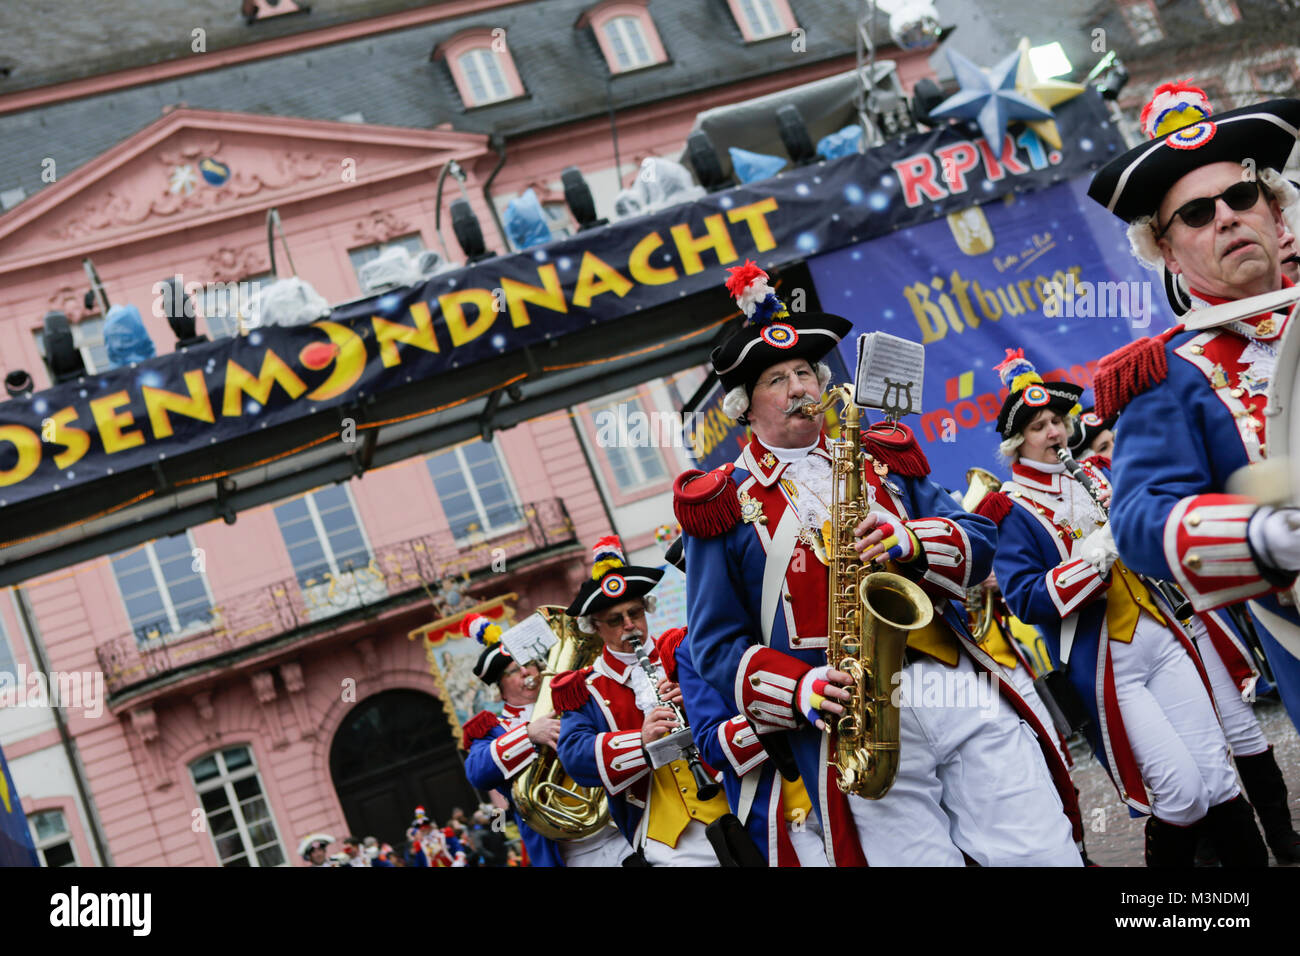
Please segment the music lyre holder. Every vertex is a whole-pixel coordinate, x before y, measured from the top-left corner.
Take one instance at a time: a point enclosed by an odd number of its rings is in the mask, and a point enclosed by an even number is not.
[[[885,377],[885,386],[881,402],[881,409],[885,414],[885,419],[881,424],[890,424],[892,433],[898,431],[898,421],[901,417],[912,413],[914,409],[912,394],[913,381],[897,382]],[[890,400],[891,394],[895,397],[895,401]]]

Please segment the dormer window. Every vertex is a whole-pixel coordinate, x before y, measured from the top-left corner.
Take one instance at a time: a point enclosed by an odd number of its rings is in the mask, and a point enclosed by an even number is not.
[[[750,42],[787,34],[793,31],[797,26],[787,0],[728,0],[729,6],[745,40]]]
[[[610,70],[614,74],[630,72],[666,62],[667,55],[646,6],[647,0],[628,2],[615,1],[601,4],[586,11],[577,21],[576,28],[590,26]]]
[[[514,99],[526,94],[512,59],[506,40],[506,30],[499,28],[490,30],[486,28],[466,31],[439,45],[434,51],[433,58],[446,61],[466,108],[473,108]]]

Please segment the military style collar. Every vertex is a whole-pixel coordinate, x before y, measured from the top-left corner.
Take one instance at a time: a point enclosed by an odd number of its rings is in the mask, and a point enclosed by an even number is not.
[[[595,672],[624,685],[629,683],[632,669],[638,665],[634,663],[628,664],[618,660],[606,645],[602,650],[601,654],[593,668]],[[658,648],[651,639],[647,638],[650,644],[649,657],[652,662],[659,662]]]
[[[755,435],[742,452],[737,461],[736,465],[749,471],[757,483],[764,487],[769,487],[776,483],[791,462],[781,462]],[[818,455],[830,461],[831,457],[827,447],[827,438],[824,429],[819,436],[818,444],[808,454]]]
[[[1062,477],[1064,473],[1063,465],[1059,471],[1048,471],[1034,467],[1033,463],[1026,462],[1022,459],[1018,459],[1011,467],[1014,480],[1018,483],[1030,489],[1051,494],[1062,494]]]

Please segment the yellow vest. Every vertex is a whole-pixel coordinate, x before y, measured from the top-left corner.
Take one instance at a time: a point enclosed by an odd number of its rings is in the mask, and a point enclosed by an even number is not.
[[[1166,621],[1141,580],[1117,559],[1112,568],[1112,581],[1107,597],[1106,623],[1110,639],[1126,643],[1132,641],[1140,614],[1145,610],[1163,625]]]
[[[721,790],[712,800],[702,801],[698,798],[693,776],[687,761],[680,759],[653,771],[648,812],[647,837],[674,848],[680,835],[693,819],[707,825],[728,812],[729,808],[725,795]]]

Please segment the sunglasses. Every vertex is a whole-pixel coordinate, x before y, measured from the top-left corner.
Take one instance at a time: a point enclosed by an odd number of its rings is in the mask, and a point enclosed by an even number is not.
[[[1258,200],[1261,188],[1257,181],[1242,181],[1235,184],[1216,196],[1210,197],[1202,197],[1189,201],[1174,212],[1165,226],[1157,233],[1157,238],[1162,238],[1172,226],[1175,219],[1181,217],[1187,226],[1194,229],[1202,228],[1215,218],[1218,200],[1223,199],[1230,209],[1239,212],[1252,208]]]
[[[621,613],[616,616],[611,615],[597,620],[609,628],[621,627],[625,619],[635,626],[637,622],[644,620],[646,615],[645,607],[637,608]]]

